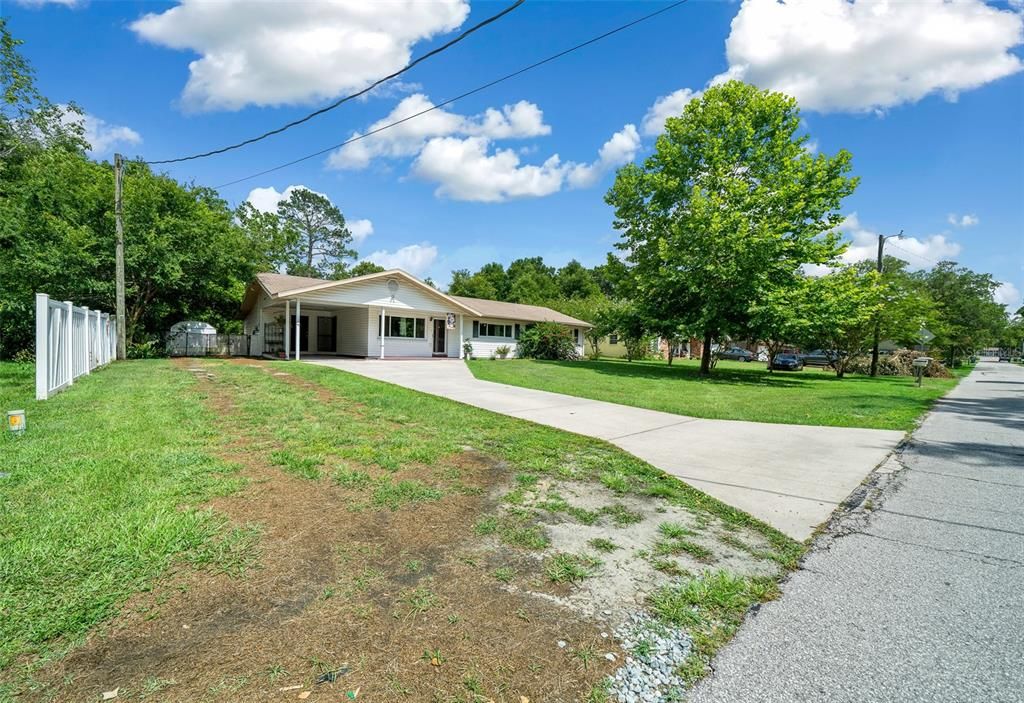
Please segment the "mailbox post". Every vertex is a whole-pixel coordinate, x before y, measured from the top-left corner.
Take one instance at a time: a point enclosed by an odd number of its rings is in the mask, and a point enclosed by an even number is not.
[[[921,356],[914,359],[912,363],[917,377],[917,386],[921,388],[923,376],[925,370],[933,360],[931,357]]]

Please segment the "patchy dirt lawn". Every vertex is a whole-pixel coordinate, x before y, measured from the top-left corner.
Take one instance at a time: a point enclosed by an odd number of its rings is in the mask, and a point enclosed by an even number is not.
[[[208,505],[232,525],[190,565],[180,564],[150,590],[128,599],[119,613],[63,658],[42,667],[35,677],[41,685],[18,700],[94,701],[116,689],[118,701],[198,701],[359,700],[559,702],[609,700],[604,681],[622,662],[623,654],[611,633],[654,594],[712,568],[744,577],[774,579],[793,561],[798,550],[777,533],[688,489],[679,491],[650,469],[617,471],[618,451],[602,444],[328,370],[298,365],[182,360],[179,372],[193,375],[216,413],[220,442],[212,449],[227,461],[241,465],[246,487]]]

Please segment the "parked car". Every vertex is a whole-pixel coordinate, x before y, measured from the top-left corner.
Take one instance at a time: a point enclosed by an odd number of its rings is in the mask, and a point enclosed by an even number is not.
[[[795,371],[799,371],[803,369],[804,363],[802,359],[795,354],[778,354],[775,358],[771,366],[772,370]]]
[[[751,352],[740,347],[733,346],[715,353],[718,359],[739,361],[744,362],[749,362],[755,360],[755,355]]]
[[[819,349],[800,355],[800,358],[804,365],[811,366],[830,366],[838,355],[833,351],[823,350]]]

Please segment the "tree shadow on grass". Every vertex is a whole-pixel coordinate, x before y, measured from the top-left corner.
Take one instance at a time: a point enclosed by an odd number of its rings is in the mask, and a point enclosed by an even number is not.
[[[816,371],[778,372],[769,373],[762,363],[750,362],[750,368],[721,367],[715,368],[708,377],[701,376],[698,367],[691,364],[654,364],[647,362],[637,362],[593,360],[580,361],[538,361],[534,363],[574,369],[584,368],[600,374],[624,378],[635,378],[655,380],[684,380],[694,382],[727,385],[770,387],[805,387],[818,383],[848,382],[855,383],[865,379],[854,377],[839,379],[833,375]],[[813,374],[813,376],[799,376],[804,373]]]

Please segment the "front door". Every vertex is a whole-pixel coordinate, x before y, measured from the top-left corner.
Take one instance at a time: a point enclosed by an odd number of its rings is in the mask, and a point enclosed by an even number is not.
[[[305,315],[300,315],[300,335],[299,342],[300,340],[299,351],[302,352],[308,352],[309,343],[309,317]]]
[[[446,355],[446,321],[443,319],[433,319],[433,355]]]
[[[331,317],[317,316],[317,352],[336,352],[337,330],[337,317]]]

